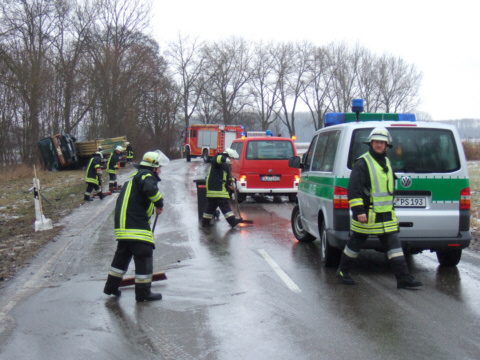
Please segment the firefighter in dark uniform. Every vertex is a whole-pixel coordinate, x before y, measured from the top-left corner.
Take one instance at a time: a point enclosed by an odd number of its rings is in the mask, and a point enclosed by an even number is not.
[[[212,164],[206,179],[207,201],[202,220],[202,227],[206,227],[210,225],[218,206],[232,228],[242,221],[236,218],[230,206],[229,202],[230,196],[227,187],[229,186],[233,187],[235,180],[231,175],[230,166],[231,158],[237,158],[239,157],[236,151],[232,149],[226,149],[225,152],[218,154],[210,160]]]
[[[393,206],[394,196],[394,174],[389,160],[386,154],[386,147],[392,147],[392,138],[387,129],[382,127],[374,128],[368,137],[369,150],[356,161],[352,170],[349,182],[347,194],[352,215],[351,228],[351,236],[344,249],[336,276],[343,284],[354,285],[355,283],[350,274],[353,264],[369,235],[377,235],[386,252],[392,270],[397,280],[397,288],[411,288],[424,285],[419,281],[415,280],[409,271],[398,235],[399,227]]]
[[[122,153],[123,149],[121,146],[117,146],[113,152],[111,154],[108,160],[106,170],[109,175],[109,190],[112,191],[118,190],[117,180],[117,176],[119,167],[119,155]]]
[[[126,156],[128,163],[131,163],[133,160],[134,153],[134,149],[130,143],[131,142],[126,142]]]
[[[153,251],[155,247],[153,234],[150,228],[150,217],[155,212],[157,216],[163,212],[164,202],[158,188],[160,167],[168,164],[169,160],[160,150],[145,153],[142,161],[135,166],[138,170],[123,187],[116,204],[115,213],[115,233],[118,244],[108,275],[104,290],[104,294],[120,296],[119,286],[133,256],[135,264],[135,293],[137,302],[160,300],[163,296],[159,293],[152,293],[151,288],[153,269]]]
[[[102,173],[101,162],[102,156],[100,152],[96,152],[92,157],[87,167],[85,180],[87,184],[87,187],[84,196],[84,201],[93,201],[92,197],[92,191],[95,190],[98,194],[101,201],[106,196],[102,193],[101,186],[101,179]]]

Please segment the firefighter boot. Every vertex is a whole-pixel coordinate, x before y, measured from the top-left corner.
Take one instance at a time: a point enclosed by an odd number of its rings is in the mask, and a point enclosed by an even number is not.
[[[226,219],[228,223],[229,223],[232,228],[233,228],[240,223],[241,223],[242,220],[238,218],[236,218],[233,216],[231,216]]]
[[[354,285],[355,283],[352,277],[351,276],[350,271],[353,266],[354,259],[348,256],[344,253],[342,253],[341,260],[337,271],[335,275],[337,279],[339,279],[343,284],[350,285]]]
[[[108,275],[107,281],[104,288],[103,292],[107,295],[114,295],[118,297],[121,296],[121,291],[118,289],[121,282],[122,278],[110,275]]]
[[[152,301],[161,300],[162,298],[162,294],[160,293],[152,293],[150,289],[151,285],[151,283],[136,283],[135,285],[136,301],[139,302]]]
[[[104,194],[103,193],[103,192],[99,192],[98,195],[101,201],[102,200],[107,196]]]
[[[418,287],[423,285],[423,283],[415,279],[409,272],[408,266],[405,260],[404,256],[400,256],[389,259],[390,265],[395,276],[397,280],[397,288],[399,289],[403,288],[404,289],[409,288]]]
[[[87,201],[93,201],[93,199],[88,195],[84,195],[84,200]]]

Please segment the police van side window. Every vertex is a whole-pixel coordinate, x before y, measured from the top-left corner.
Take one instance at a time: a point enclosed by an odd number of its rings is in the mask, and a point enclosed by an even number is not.
[[[308,151],[304,154],[303,159],[304,167],[304,171],[309,171],[310,169],[311,164],[313,156],[313,152],[315,148],[315,145],[317,141],[318,137],[318,135],[316,135],[312,140],[309,147]]]
[[[312,171],[332,171],[335,159],[335,156],[338,144],[339,135],[339,131],[330,131],[319,134],[319,138],[313,155],[312,166]]]

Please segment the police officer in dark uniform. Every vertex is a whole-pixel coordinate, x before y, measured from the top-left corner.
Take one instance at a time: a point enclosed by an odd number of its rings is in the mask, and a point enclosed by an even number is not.
[[[163,212],[164,202],[157,185],[159,181],[160,167],[168,164],[169,160],[160,150],[145,153],[140,164],[135,166],[138,170],[133,176],[123,187],[116,204],[115,213],[115,233],[118,244],[108,275],[107,281],[104,288],[104,294],[120,296],[119,286],[133,256],[135,264],[135,293],[137,302],[160,300],[163,296],[159,293],[151,293],[151,287],[153,272],[153,251],[155,247],[153,234],[150,228],[150,218],[154,211],[157,216]]]
[[[418,287],[424,285],[419,281],[415,280],[409,271],[398,235],[398,223],[393,206],[394,196],[394,174],[385,150],[387,146],[392,147],[392,138],[387,129],[382,127],[374,128],[368,137],[369,151],[356,160],[350,177],[347,194],[352,213],[351,230],[351,235],[343,252],[336,276],[343,283],[349,285],[355,284],[350,272],[354,262],[365,243],[369,235],[376,235],[385,249],[390,265],[397,280],[397,288],[409,288]]]
[[[84,201],[93,201],[92,197],[92,191],[95,190],[98,194],[101,201],[106,196],[102,193],[101,184],[101,179],[102,173],[101,162],[102,156],[100,152],[96,152],[92,157],[87,167],[85,180],[87,184],[87,187],[84,196]]]
[[[109,190],[112,191],[118,190],[117,180],[117,176],[119,167],[119,156],[123,150],[122,146],[117,146],[114,151],[113,150],[108,160],[106,170],[109,175]]]
[[[202,220],[202,228],[210,225],[218,206],[232,228],[242,221],[236,218],[229,204],[230,195],[227,189],[228,186],[233,186],[235,179],[231,176],[231,172],[230,168],[231,158],[239,158],[238,153],[232,149],[227,149],[222,153],[220,153],[211,159],[211,166],[206,181],[207,197],[207,201]]]

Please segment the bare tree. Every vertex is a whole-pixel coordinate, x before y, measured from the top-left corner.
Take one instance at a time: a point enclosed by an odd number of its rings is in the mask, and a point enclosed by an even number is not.
[[[59,15],[59,35],[54,44],[56,51],[54,62],[57,76],[57,81],[54,94],[59,97],[53,100],[58,106],[58,112],[61,117],[61,123],[58,125],[64,133],[71,133],[81,122],[92,107],[94,98],[90,98],[86,97],[88,82],[85,74],[82,70],[82,57],[86,56],[87,44],[87,36],[91,29],[97,16],[97,8],[90,6],[89,2],[78,4],[74,4],[70,2],[66,2],[63,6],[57,7]]]
[[[309,68],[311,68],[311,63],[313,60],[313,47],[311,43],[306,42],[294,44],[290,43],[280,45],[277,49],[276,54],[276,70],[278,78],[280,103],[280,109],[276,111],[276,114],[287,127],[290,137],[295,135],[295,115],[296,107],[301,95],[309,85],[309,79],[306,75]]]
[[[279,101],[279,83],[274,71],[275,59],[273,51],[274,47],[273,43],[266,44],[260,43],[256,43],[254,54],[252,61],[252,76],[249,83],[250,84],[253,108],[258,122],[261,126],[261,130],[267,130],[274,121],[274,109]]]
[[[178,79],[178,88],[180,92],[180,97],[182,98],[181,107],[186,127],[190,126],[190,120],[196,110],[204,90],[207,79],[205,75],[204,67],[205,59],[201,56],[200,51],[202,44],[196,39],[190,40],[190,37],[182,38],[179,34],[178,41],[169,43],[169,50],[166,55],[170,62],[175,74]]]
[[[313,61],[312,59],[306,73],[307,79],[307,85],[301,95],[302,99],[309,109],[315,130],[323,127],[323,120],[324,114],[330,109],[329,92],[329,87],[332,81],[333,72],[330,68],[334,66],[332,63],[327,50],[322,47],[317,47],[314,51]]]
[[[204,47],[204,55],[207,62],[206,66],[208,79],[210,79],[213,92],[210,94],[221,109],[224,124],[234,124],[236,115],[242,111],[248,104],[248,94],[246,90],[246,85],[251,77],[250,64],[251,59],[250,44],[243,39],[232,37],[227,40],[221,42],[209,44]]]
[[[97,102],[96,107],[100,107],[99,116],[96,120],[100,122],[98,136],[105,137],[120,136],[125,134],[125,124],[134,120],[127,118],[136,115],[131,106],[140,95],[141,85],[137,80],[136,75],[141,72],[144,65],[142,58],[142,52],[138,52],[139,48],[144,49],[150,47],[145,44],[152,41],[143,34],[148,25],[151,3],[139,0],[100,0],[99,19],[95,27],[89,34],[88,50],[91,61],[90,83],[95,89]]]
[[[381,104],[386,112],[409,112],[413,110],[418,106],[419,100],[418,94],[422,78],[422,75],[413,64],[407,64],[403,59],[385,55],[379,59],[377,64],[378,74],[378,88]]]
[[[56,0],[23,0],[19,1],[5,0],[0,4],[2,44],[2,55],[9,70],[10,78],[7,84],[16,94],[20,98],[19,106],[15,108],[15,118],[20,120],[17,124],[16,134],[22,161],[26,163],[33,163],[36,159],[36,144],[40,134],[40,115],[45,98],[46,91],[52,78],[52,69],[48,67],[47,61],[53,40],[58,36],[57,21],[55,9]]]
[[[351,51],[345,43],[336,44],[332,43],[328,48],[332,59],[335,65],[332,69],[332,79],[329,96],[332,106],[332,110],[338,112],[346,112],[350,111],[351,101],[359,91],[356,88],[358,72],[358,68],[361,50],[358,44]]]

